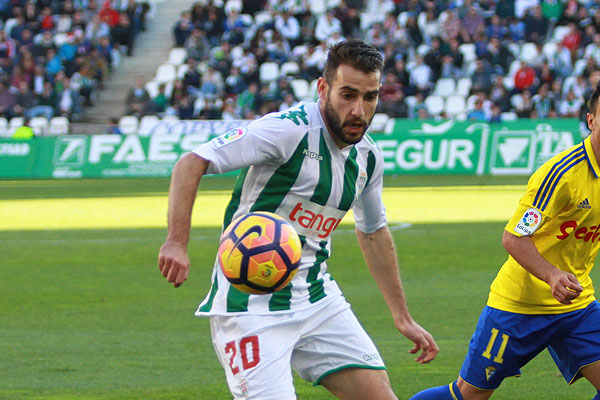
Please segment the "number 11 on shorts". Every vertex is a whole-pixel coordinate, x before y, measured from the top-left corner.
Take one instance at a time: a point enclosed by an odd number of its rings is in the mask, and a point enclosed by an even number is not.
[[[504,360],[502,358],[509,340],[509,335],[502,333],[501,338],[502,336],[502,341],[498,350],[498,352],[494,358],[493,361],[497,363],[502,364]],[[482,354],[482,356],[488,359],[491,359],[491,351],[496,340],[499,332],[499,330],[495,328],[491,328],[491,336],[489,341],[485,350]]]
[[[239,346],[236,345],[236,341],[231,341],[225,344],[225,354],[229,355],[229,365],[233,374],[235,375],[240,372],[239,366],[234,366],[235,361],[238,349],[240,351],[242,363],[242,369],[246,370],[256,366],[260,361],[258,336],[256,335],[243,338],[239,341]],[[251,359],[248,358],[250,354]]]

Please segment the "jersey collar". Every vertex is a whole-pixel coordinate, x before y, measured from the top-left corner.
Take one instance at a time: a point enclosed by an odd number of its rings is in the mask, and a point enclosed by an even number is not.
[[[592,172],[597,179],[600,175],[600,168],[591,144],[591,137],[589,137],[584,140],[584,150],[586,154],[586,158]]]

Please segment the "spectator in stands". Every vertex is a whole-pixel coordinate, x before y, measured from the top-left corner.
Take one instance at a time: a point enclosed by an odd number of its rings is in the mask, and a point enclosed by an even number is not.
[[[479,6],[471,5],[468,9],[467,15],[462,19],[461,23],[461,27],[460,34],[462,38],[463,42],[472,43],[474,40],[476,34],[485,31],[485,21],[479,10]]]
[[[417,92],[414,96],[414,101],[411,102],[408,112],[408,116],[410,119],[414,119],[418,118],[424,113],[427,119],[427,109],[426,105],[424,101],[425,96],[421,92]]]
[[[164,83],[161,83],[158,87],[158,92],[151,101],[151,103],[149,107],[150,113],[155,114],[162,116],[166,111],[169,104],[169,100],[166,94],[166,87]]]
[[[474,108],[468,111],[467,116],[467,120],[472,121],[480,121],[484,122],[488,121],[484,110],[483,109],[483,103],[480,99],[476,99],[474,103]]]
[[[394,118],[406,118],[408,115],[408,108],[404,101],[403,87],[395,74],[391,69],[385,73],[382,85],[381,85],[379,94],[380,100],[378,104],[378,112],[385,113]]]
[[[80,96],[84,99],[84,106],[92,106],[92,99],[96,86],[96,82],[93,71],[92,71],[87,63],[81,65],[80,69],[72,75],[71,80],[71,86],[73,90],[77,91]]]
[[[246,26],[238,11],[232,8],[225,20],[223,25],[224,29],[222,40],[230,43],[233,45],[238,45],[244,41],[244,31]]]
[[[424,40],[426,44],[430,45],[433,38],[440,38],[440,24],[433,8],[428,8],[425,12],[425,17],[420,27]]]
[[[386,43],[388,39],[383,30],[382,23],[376,22],[365,32],[365,41],[371,44],[380,49],[382,49]]]
[[[29,84],[25,81],[20,81],[18,85],[18,89],[15,95],[16,101],[13,110],[15,116],[24,117],[27,110],[33,107],[35,99],[33,92],[29,88]]]
[[[177,21],[173,30],[174,34],[175,42],[175,47],[184,47],[186,41],[191,34],[194,27],[191,17],[191,13],[188,11],[183,11],[180,15],[180,19]]]
[[[486,58],[492,67],[495,74],[502,75],[506,75],[509,71],[510,65],[515,58],[505,45],[496,37],[491,37],[487,46]]]
[[[515,74],[514,81],[514,87],[516,91],[520,92],[527,91],[537,85],[537,79],[535,71],[529,64],[525,62],[521,62],[521,65]]]
[[[500,75],[496,75],[492,86],[490,90],[490,95],[489,97],[493,104],[497,104],[502,112],[506,112],[510,110],[510,96],[505,87],[503,80],[504,76]]]
[[[426,64],[424,62],[423,56],[417,54],[415,57],[415,65],[411,68],[409,72],[410,80],[410,85],[414,87],[418,93],[420,92],[427,96],[433,86],[433,73],[430,67]]]
[[[525,23],[521,20],[517,18],[512,18],[509,23],[508,28],[510,37],[512,41],[517,43],[521,43],[525,40],[526,32],[526,28]]]
[[[51,30],[47,30],[42,32],[37,42],[34,43],[33,54],[36,59],[40,59],[46,56],[49,49],[53,49],[56,53],[56,47],[53,35]]]
[[[113,134],[122,135],[123,133],[120,128],[119,125],[119,119],[116,117],[110,117],[109,121],[109,125],[104,133],[107,134]]]
[[[358,2],[352,1],[341,0],[339,5],[334,10],[334,15],[341,22],[342,30],[341,35],[347,37],[361,37],[360,25],[361,21],[359,8],[362,8]],[[391,32],[386,30],[384,28],[384,32]],[[387,11],[385,15],[390,14]]]
[[[110,1],[104,1],[103,5],[99,13],[100,18],[106,23],[108,24],[111,29],[118,24],[120,19],[120,15],[118,11],[112,7]]]
[[[131,56],[133,52],[134,40],[134,31],[129,18],[128,14],[120,14],[119,20],[118,24],[111,28],[111,36],[112,44],[118,49],[125,48],[127,56]]]
[[[452,40],[457,40],[460,33],[460,21],[453,10],[447,10],[443,13],[445,13],[446,17],[442,23],[440,31],[440,36],[443,41],[448,43]]]
[[[194,118],[194,101],[190,95],[184,95],[174,106],[176,112],[177,117],[182,120],[188,120]]]
[[[492,71],[490,66],[488,62],[484,59],[478,59],[475,61],[476,67],[474,71],[471,76],[472,86],[472,91],[482,91],[488,94],[492,86]]]
[[[184,47],[187,53],[187,57],[196,60],[200,61],[205,60],[208,58],[210,51],[210,44],[206,36],[205,32],[199,29],[194,28],[188,38],[184,43]]]
[[[240,118],[235,109],[235,103],[233,99],[232,98],[228,98],[223,102],[221,114],[221,118],[226,121],[237,120],[241,119]]]
[[[542,14],[541,6],[536,5],[533,9],[531,13],[526,16],[524,20],[525,25],[526,39],[529,42],[540,42],[545,41],[548,30],[549,22],[547,18]]]
[[[128,93],[126,100],[127,110],[127,115],[135,115],[139,117],[143,116],[147,112],[150,101],[150,96],[148,92],[145,88],[145,81],[141,76],[136,79],[135,85]]]
[[[100,18],[99,14],[95,14],[90,22],[87,23],[85,30],[85,35],[86,39],[90,42],[92,46],[98,45],[101,37],[105,37],[110,35],[110,26]]]
[[[531,100],[531,95],[528,90],[524,90],[519,96],[519,101],[515,105],[515,109],[516,113],[519,118],[529,118],[534,108],[533,104]]]
[[[558,105],[558,116],[566,118],[578,118],[579,116],[580,109],[583,104],[582,100],[576,97],[573,90],[569,90],[564,100],[561,101]]]
[[[213,65],[208,65],[207,70],[202,77],[202,81],[201,90],[202,95],[206,97],[216,98],[222,94],[224,89],[224,82],[221,73],[215,69]]]
[[[431,39],[429,51],[427,53],[424,58],[424,62],[430,67],[433,73],[433,78],[435,82],[441,77],[442,63],[443,54],[441,48],[441,44],[439,38],[435,37]]]
[[[57,103],[56,96],[53,89],[52,83],[46,80],[43,84],[43,89],[41,93],[36,95],[35,106],[30,109],[25,113],[26,117],[30,119],[35,117],[42,116],[49,120],[54,116]]]
[[[336,18],[333,10],[330,10],[320,16],[317,21],[314,34],[315,38],[320,41],[326,41],[331,35],[335,31],[341,32],[342,30],[341,22]]]
[[[202,77],[198,69],[198,62],[193,58],[188,58],[186,61],[188,68],[183,77],[183,84],[187,92],[195,95],[196,96],[200,93],[199,91]]]
[[[57,94],[57,99],[58,113],[61,115],[73,120],[79,119],[81,111],[81,104],[78,92],[72,89],[70,85],[70,79],[67,77],[63,77],[62,80],[61,90]]]
[[[293,48],[299,44],[300,44],[300,25],[298,21],[294,15],[288,9],[284,9],[280,14],[276,16],[275,21],[275,28],[284,39],[288,42],[290,47]]]
[[[495,38],[502,41],[508,33],[508,29],[502,22],[502,21],[498,15],[491,15],[489,25],[485,29],[485,33],[487,37],[491,38]]]
[[[246,90],[243,91],[237,98],[237,107],[242,118],[246,118],[247,115],[251,113],[254,114],[257,110],[257,102],[258,86],[257,82],[253,81],[249,83],[249,84]]]
[[[406,29],[408,46],[415,49],[424,42],[423,36],[421,31],[417,23],[416,17],[410,14],[407,19],[405,27]]]
[[[238,68],[232,67],[230,73],[227,77],[225,81],[225,92],[230,95],[234,95],[236,96],[242,93],[248,87],[243,77],[239,72]]]
[[[533,106],[537,113],[538,118],[548,118],[550,115],[552,110],[557,108],[553,103],[552,98],[549,94],[549,85],[546,83],[540,86],[536,94],[532,98]]]
[[[8,119],[12,118],[14,115],[14,107],[16,103],[16,99],[14,94],[10,92],[7,83],[4,81],[0,81],[0,115]]]
[[[387,38],[387,43],[392,45],[395,47],[397,46],[404,47],[406,43],[407,37],[406,31],[403,26],[399,25],[396,15],[392,12],[386,14],[386,16],[383,22],[383,31]],[[352,34],[352,37],[356,37],[360,35]],[[342,24],[345,30],[346,26],[344,23]]]
[[[489,120],[490,123],[498,123],[502,122],[502,111],[499,105],[493,103],[492,108],[492,112],[491,116]]]

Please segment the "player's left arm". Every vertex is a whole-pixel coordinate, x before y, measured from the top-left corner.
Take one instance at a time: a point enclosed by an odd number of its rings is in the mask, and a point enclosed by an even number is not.
[[[415,360],[420,363],[426,363],[432,361],[436,356],[439,349],[432,335],[418,324],[411,316],[407,306],[397,261],[397,255],[392,235],[388,227],[385,226],[371,233],[366,233],[356,228],[358,242],[370,272],[382,293],[395,322],[397,329],[406,337],[413,342],[415,346],[409,353],[423,352]]]

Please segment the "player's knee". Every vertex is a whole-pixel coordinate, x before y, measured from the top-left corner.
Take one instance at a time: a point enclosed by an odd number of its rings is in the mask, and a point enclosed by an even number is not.
[[[451,382],[451,384],[432,388],[422,391],[413,396],[410,400],[463,400],[461,393],[457,385],[457,381]]]

